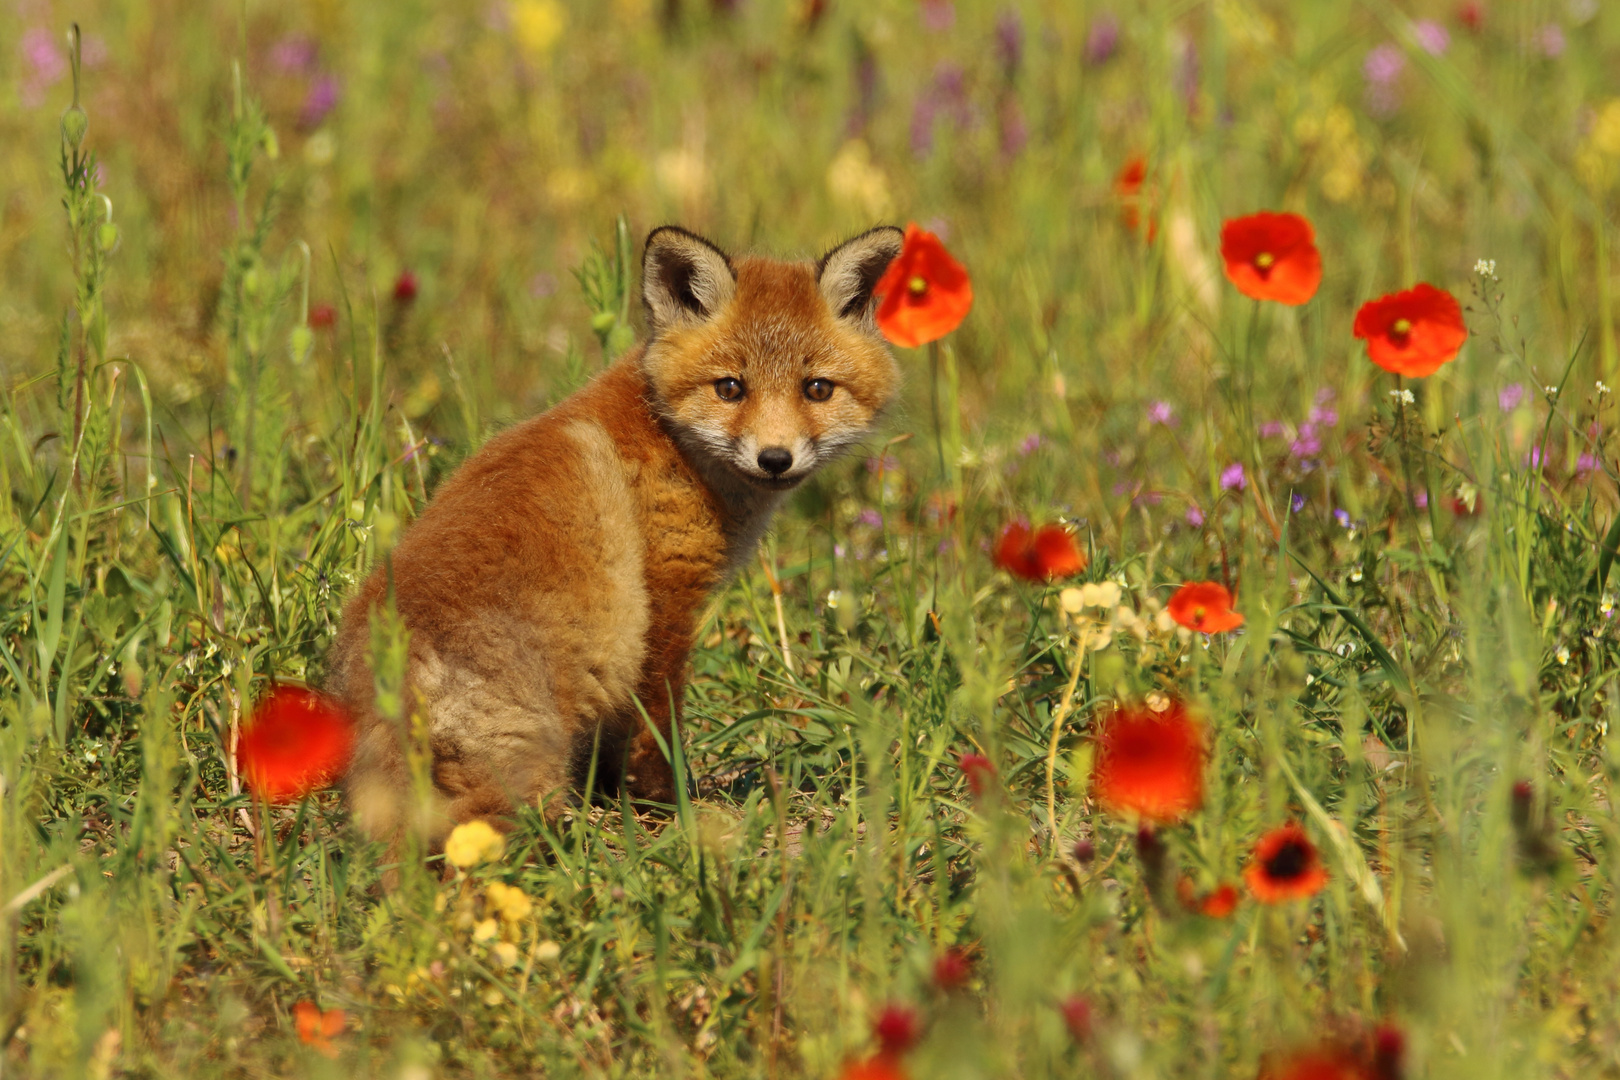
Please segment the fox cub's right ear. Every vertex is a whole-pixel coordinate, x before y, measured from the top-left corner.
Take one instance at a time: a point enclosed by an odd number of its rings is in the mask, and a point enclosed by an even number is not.
[[[681,322],[702,322],[714,316],[731,298],[735,290],[735,273],[727,254],[697,235],[675,226],[665,226],[654,230],[647,238],[643,263],[643,297],[650,328],[654,335]]]
[[[822,257],[817,268],[819,285],[826,302],[837,317],[855,319],[874,332],[871,303],[873,289],[891,262],[901,252],[904,233],[894,226],[881,226],[846,241]]]

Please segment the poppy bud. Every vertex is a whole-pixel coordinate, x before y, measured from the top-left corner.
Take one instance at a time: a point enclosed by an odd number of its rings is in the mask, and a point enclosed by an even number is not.
[[[1091,863],[1097,854],[1094,842],[1089,839],[1083,838],[1075,841],[1072,850],[1072,854],[1075,860],[1083,865]]]
[[[411,270],[404,270],[398,277],[393,287],[392,294],[394,300],[401,305],[408,305],[416,298],[418,290],[417,278]]]
[[[76,102],[64,112],[61,121],[61,136],[75,154],[80,150],[88,128],[88,118],[86,113]]]
[[[1531,824],[1532,806],[1534,793],[1531,783],[1525,779],[1513,783],[1511,799],[1511,819],[1514,829],[1521,833],[1527,832]]]
[[[110,222],[105,222],[98,227],[97,239],[100,250],[104,253],[110,253],[116,245],[119,237],[119,231],[117,226]]]
[[[933,980],[938,989],[949,992],[962,988],[971,976],[972,966],[971,960],[963,950],[954,947],[947,950],[936,959],[933,969]]]
[[[915,1010],[908,1006],[900,1004],[889,1004],[883,1008],[874,1022],[873,1033],[877,1039],[884,1054],[899,1055],[911,1049],[921,1038],[921,1022]]]

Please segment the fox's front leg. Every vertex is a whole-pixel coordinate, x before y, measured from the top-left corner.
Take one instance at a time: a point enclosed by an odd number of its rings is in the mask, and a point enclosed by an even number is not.
[[[673,805],[676,801],[674,770],[670,761],[676,751],[674,740],[679,737],[678,731],[685,680],[678,672],[667,677],[647,680],[639,697],[645,712],[644,718],[638,711],[633,735],[629,740],[625,774],[625,786],[633,798],[640,801]],[[672,714],[677,723],[672,724]]]

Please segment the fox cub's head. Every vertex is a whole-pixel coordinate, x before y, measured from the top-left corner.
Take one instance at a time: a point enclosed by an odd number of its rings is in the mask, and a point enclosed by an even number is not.
[[[815,263],[791,263],[756,257],[733,259],[703,239],[676,227],[663,227],[650,234],[645,251],[643,294],[651,333],[643,364],[659,407],[685,441],[763,489],[787,489],[864,435],[898,388],[899,373],[873,319],[872,289],[901,247],[902,233],[893,227],[877,228],[847,241]]]

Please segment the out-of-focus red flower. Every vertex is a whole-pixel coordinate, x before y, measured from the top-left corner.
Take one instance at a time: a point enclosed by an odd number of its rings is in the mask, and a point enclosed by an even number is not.
[[[1095,738],[1097,750],[1091,779],[1091,790],[1106,809],[1117,814],[1136,814],[1146,821],[1171,822],[1179,820],[1203,804],[1205,747],[1202,728],[1180,701],[1173,701],[1161,714],[1142,707],[1120,709],[1103,721]]]
[[[1477,34],[1482,30],[1484,22],[1484,13],[1483,4],[1476,0],[1469,0],[1456,6],[1456,17],[1458,22],[1469,31]]]
[[[392,291],[393,298],[398,304],[407,305],[414,301],[418,292],[418,282],[415,273],[408,269],[401,272],[395,281]]]
[[[892,261],[873,289],[880,300],[875,319],[886,340],[903,347],[917,347],[945,336],[960,324],[973,304],[972,281],[964,267],[951,256],[938,237],[910,222],[906,230],[901,253]]]
[[[1088,838],[1082,838],[1075,841],[1072,850],[1072,854],[1076,861],[1082,864],[1087,864],[1094,860],[1096,855],[1096,848],[1094,842]]]
[[[1068,997],[1058,1006],[1069,1033],[1076,1043],[1083,1044],[1090,1039],[1093,1028],[1093,1010],[1090,1000],[1083,995],[1077,994]]]
[[[354,743],[353,723],[343,709],[324,696],[302,688],[279,686],[256,708],[241,734],[237,750],[238,767],[253,792],[270,803],[292,801],[334,781],[347,767]]]
[[[294,1005],[294,1017],[297,1034],[300,1041],[331,1057],[337,1057],[337,1051],[331,1040],[343,1031],[346,1021],[345,1013],[340,1008],[323,1012],[315,1003],[308,1001],[300,1001]]]
[[[1224,919],[1230,916],[1235,909],[1240,897],[1238,889],[1230,883],[1221,883],[1207,893],[1198,896],[1190,879],[1183,877],[1177,883],[1177,896],[1184,908],[1212,918]]]
[[[944,991],[954,991],[960,989],[966,985],[972,974],[972,961],[965,951],[957,947],[951,947],[935,959],[932,973],[935,986]]]
[[[1173,620],[1188,629],[1203,633],[1214,633],[1232,630],[1244,625],[1244,616],[1232,610],[1232,597],[1227,587],[1215,582],[1187,582],[1171,597],[1166,609]]]
[[[1356,1057],[1336,1048],[1317,1048],[1292,1054],[1274,1062],[1263,1063],[1257,1080],[1370,1080],[1362,1064]]]
[[[336,325],[337,311],[333,305],[323,303],[311,306],[308,315],[308,325],[314,329],[329,329]]]
[[[1114,179],[1114,194],[1120,203],[1120,214],[1123,224],[1133,231],[1139,229],[1145,213],[1147,220],[1147,238],[1150,243],[1156,238],[1157,223],[1151,191],[1146,188],[1148,170],[1146,158],[1140,155],[1129,158]]]
[[[920,1017],[914,1008],[901,1003],[890,1003],[883,1008],[875,1019],[873,1025],[873,1033],[879,1044],[881,1055],[897,1057],[912,1049],[921,1039],[922,1029]]]
[[[1450,293],[1427,283],[1421,283],[1410,289],[1366,302],[1358,311],[1353,324],[1353,335],[1367,342],[1368,356],[1375,364],[1395,374],[1411,377],[1427,377],[1456,356],[1468,336],[1460,304]]]
[[[1297,823],[1290,822],[1266,832],[1257,843],[1251,860],[1244,872],[1244,878],[1254,896],[1262,902],[1270,904],[1311,897],[1325,886],[1329,877],[1315,846]]]
[[[867,1060],[847,1063],[839,1074],[839,1080],[908,1080],[908,1074],[899,1060],[888,1055],[879,1054]]]
[[[1401,1080],[1404,1071],[1405,1035],[1400,1029],[1387,1023],[1377,1026],[1372,1038],[1372,1080]]]
[[[1269,300],[1292,306],[1304,304],[1314,296],[1322,279],[1322,264],[1310,223],[1298,214],[1261,212],[1224,222],[1221,236],[1221,251],[1226,275],[1241,293],[1254,299]]]
[[[995,767],[988,757],[974,752],[966,752],[959,757],[959,766],[967,782],[970,792],[976,799],[984,797],[994,782],[996,774]]]
[[[994,556],[996,564],[1014,575],[1030,581],[1041,582],[1077,574],[1085,568],[1087,560],[1071,533],[1062,525],[1050,524],[1034,530],[1022,521],[1016,521],[1005,527],[997,543]]]

